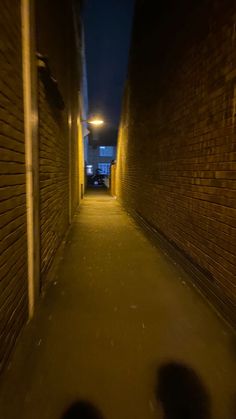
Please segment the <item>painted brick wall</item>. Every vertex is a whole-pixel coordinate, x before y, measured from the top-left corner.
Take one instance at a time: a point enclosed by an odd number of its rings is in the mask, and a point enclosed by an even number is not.
[[[2,0],[0,18],[0,372],[5,363],[20,331],[27,318],[28,313],[27,290],[27,253],[26,220],[25,164],[24,130],[22,75],[21,27],[20,4],[19,0]]]
[[[49,1],[41,0],[37,2],[36,18],[37,30],[37,47],[39,52],[48,57],[50,68],[53,76],[58,82],[59,89],[65,103],[65,110],[59,110],[44,84],[39,79],[39,116],[40,168],[40,215],[41,237],[41,263],[42,283],[44,281],[53,261],[55,253],[60,245],[69,225],[69,156],[71,156],[71,206],[73,214],[78,204],[78,158],[77,145],[78,141],[77,124],[77,118],[79,113],[78,104],[79,76],[76,59],[75,38],[73,31],[73,22],[70,2],[60,0],[60,8],[56,0]],[[70,133],[68,123],[69,117],[71,122],[71,135]]]
[[[125,204],[142,217],[173,244],[196,266],[204,273],[205,277],[202,287],[209,297],[231,321],[236,322],[236,127],[235,123],[236,101],[236,3],[231,1],[218,2],[213,0],[195,2],[160,2],[157,10],[156,2],[149,2],[149,7],[141,0],[137,2],[129,69],[119,137],[117,179],[118,196]]]

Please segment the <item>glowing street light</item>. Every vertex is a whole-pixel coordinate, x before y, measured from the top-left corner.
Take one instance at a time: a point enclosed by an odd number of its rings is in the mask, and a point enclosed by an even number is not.
[[[84,122],[98,127],[103,125],[104,123],[104,121],[102,119],[96,118],[95,117],[87,120],[83,120],[80,122]]]
[[[88,120],[87,122],[92,125],[96,126],[100,126],[104,124],[104,121],[100,119],[91,119],[93,120]]]

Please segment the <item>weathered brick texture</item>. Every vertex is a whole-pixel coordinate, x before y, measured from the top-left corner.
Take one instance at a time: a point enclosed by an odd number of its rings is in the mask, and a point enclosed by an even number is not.
[[[184,254],[206,277],[201,285],[208,296],[223,312],[229,320],[236,322],[236,129],[235,121],[236,107],[236,3],[231,1],[220,2],[203,0],[196,3],[181,1],[175,7],[174,2],[160,3],[157,11],[155,2],[150,2],[148,8],[143,0],[137,2],[129,69],[119,137],[117,180],[118,196],[125,204],[142,217]]]
[[[68,211],[69,207],[68,182],[68,138],[63,135],[63,126],[64,122],[60,115],[55,116],[46,99],[44,87],[40,81],[39,96],[39,127],[40,149],[40,217],[41,239],[41,271],[43,280],[51,265],[55,253],[59,246],[68,227]]]
[[[77,124],[77,118],[79,114],[78,94],[79,86],[79,75],[77,63],[77,55],[73,25],[71,2],[60,1],[60,8],[56,0],[51,1],[41,0],[37,2],[36,16],[37,32],[37,47],[39,52],[47,57],[53,77],[58,81],[59,90],[65,103],[65,110],[58,110],[55,100],[39,78],[39,132],[40,176],[40,217],[41,239],[41,267],[42,281],[43,283],[51,266],[56,252],[61,243],[69,224],[69,146],[71,150],[71,204],[72,215],[78,204],[78,158],[77,145],[78,141]],[[68,122],[69,118],[71,122],[71,135],[70,135]]]
[[[39,155],[39,184],[33,186],[39,188],[40,202],[40,211],[41,281],[43,285],[55,256],[69,225],[69,209],[73,215],[79,202],[79,184],[78,119],[80,114],[79,103],[80,61],[80,47],[77,43],[72,12],[72,1],[68,0],[35,0],[36,8],[35,18],[37,31],[36,42],[38,52],[47,56],[53,77],[57,79],[60,93],[65,103],[65,110],[60,110],[54,94],[40,72],[38,79],[38,117]],[[0,187],[0,373],[3,368],[12,350],[15,341],[28,317],[28,284],[26,196],[24,115],[23,96],[21,2],[17,0],[2,0],[0,18]],[[75,2],[79,16],[80,1]],[[70,116],[71,124],[67,124]]]
[[[28,315],[27,288],[27,250],[26,227],[26,203],[25,170],[24,126],[23,105],[22,66],[21,53],[21,27],[20,4],[19,0],[2,0],[0,18],[0,140],[0,370],[1,370]]]

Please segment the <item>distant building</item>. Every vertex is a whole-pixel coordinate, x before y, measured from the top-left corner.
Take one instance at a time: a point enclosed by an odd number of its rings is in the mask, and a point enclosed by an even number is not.
[[[116,159],[117,145],[117,137],[118,131],[114,128],[109,126],[109,123],[107,128],[106,124],[105,127],[99,130],[95,129],[91,129],[89,137],[88,153],[87,168],[87,176],[95,173],[97,169],[100,169],[102,174],[109,175],[111,162]]]
[[[91,175],[95,173],[97,169],[100,169],[102,174],[109,175],[110,173],[110,167],[112,160],[116,160],[116,146],[114,145],[110,146],[94,145],[89,145],[88,150],[88,162],[86,167],[87,175]]]

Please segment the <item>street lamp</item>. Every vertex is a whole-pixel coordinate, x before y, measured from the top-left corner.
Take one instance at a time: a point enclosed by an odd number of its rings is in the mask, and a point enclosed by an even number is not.
[[[81,121],[96,126],[100,126],[104,124],[104,121],[102,119],[94,118],[93,119],[83,120]]]

